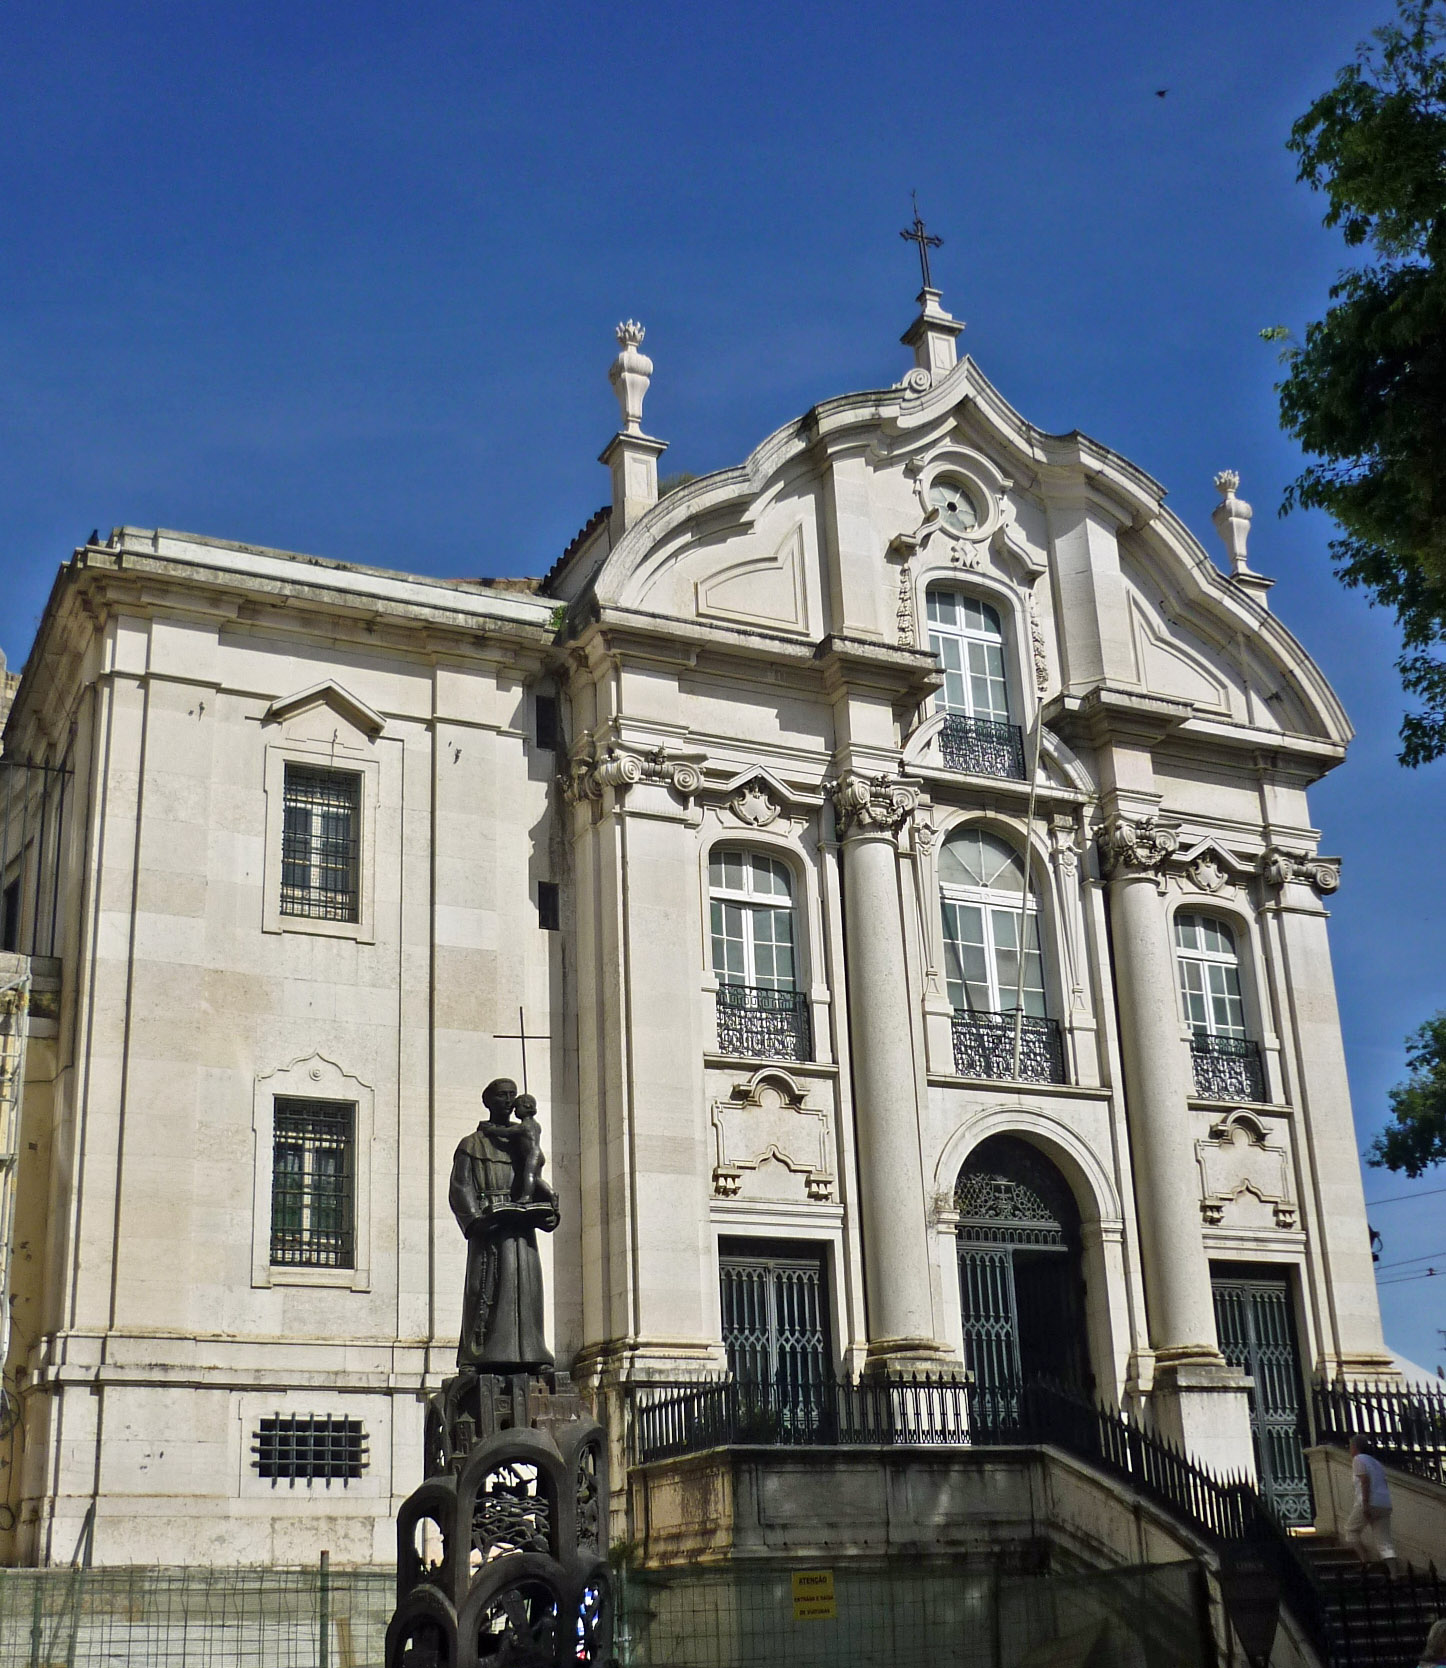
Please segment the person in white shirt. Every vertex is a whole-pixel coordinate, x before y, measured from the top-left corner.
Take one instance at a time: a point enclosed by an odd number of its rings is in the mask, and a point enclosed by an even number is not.
[[[1361,1437],[1352,1436],[1350,1446],[1356,1501],[1344,1527],[1343,1538],[1364,1564],[1385,1562],[1394,1574],[1396,1558],[1391,1529],[1392,1502],[1385,1470]]]

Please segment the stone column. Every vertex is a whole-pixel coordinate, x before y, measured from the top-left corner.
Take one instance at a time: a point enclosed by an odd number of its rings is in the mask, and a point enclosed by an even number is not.
[[[929,1237],[919,1141],[916,1067],[904,948],[897,835],[916,805],[916,790],[895,777],[847,774],[831,790],[842,846],[848,1004],[869,1337],[866,1373],[937,1371],[958,1365],[950,1350],[935,1338]]]
[[[1113,816],[1101,836],[1101,856],[1108,875],[1127,1113],[1150,1342],[1155,1360],[1151,1402],[1158,1426],[1197,1459],[1219,1471],[1254,1471],[1245,1378],[1226,1365],[1218,1349],[1208,1263],[1201,1231],[1200,1187],[1189,1116],[1189,1057],[1183,1041],[1176,964],[1163,896],[1163,869],[1179,843],[1173,828],[1154,819]]]

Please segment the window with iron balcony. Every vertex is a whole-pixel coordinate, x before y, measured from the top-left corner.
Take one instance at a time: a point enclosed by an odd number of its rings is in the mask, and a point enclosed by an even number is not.
[[[998,613],[989,605],[949,588],[931,587],[926,598],[930,647],[938,660],[945,680],[935,697],[936,708],[945,714],[939,736],[940,753],[946,768],[972,774],[1023,780],[1026,774],[1021,727],[1011,721],[1006,673],[1004,634]]]
[[[1260,1103],[1268,1100],[1259,1043],[1247,1036],[1239,960],[1231,928],[1222,921],[1190,912],[1177,915],[1175,929],[1180,987],[1185,1019],[1191,1030],[1191,1061],[1195,1092],[1200,1098]]]
[[[762,853],[726,847],[715,849],[710,858],[710,916],[713,968],[717,981],[717,1034],[719,1052],[762,1059],[808,1061],[813,1058],[810,1012],[806,993],[798,989],[797,939],[791,873],[786,863]]]
[[[1038,911],[1032,895],[1026,902],[1024,861],[1004,840],[981,830],[964,828],[951,835],[940,849],[939,872],[946,981],[951,1007],[955,1074],[970,1078],[1056,1083],[1065,1082],[1062,1034],[1058,1022],[1047,1015],[1043,957],[1040,944]]]

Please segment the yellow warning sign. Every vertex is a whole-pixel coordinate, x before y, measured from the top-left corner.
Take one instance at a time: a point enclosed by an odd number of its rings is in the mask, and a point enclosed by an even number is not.
[[[794,1620],[836,1619],[837,1613],[833,1570],[796,1571],[792,1573],[792,1588]]]

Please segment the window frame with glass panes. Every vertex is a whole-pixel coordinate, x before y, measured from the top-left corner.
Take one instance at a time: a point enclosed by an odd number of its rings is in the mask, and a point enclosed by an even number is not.
[[[356,1154],[357,1108],[356,1102],[293,1096],[276,1096],[273,1101],[270,1250],[270,1266],[281,1269],[355,1270],[356,1263]],[[340,1155],[340,1170],[328,1170],[322,1161],[333,1155]],[[294,1209],[295,1220],[283,1220]]]
[[[1023,855],[1000,836],[987,829],[966,827],[954,830],[940,845],[939,885],[946,985],[951,1005],[957,1013],[1014,1014],[1018,987],[1017,959],[1006,976],[1000,957],[1017,957],[1025,873]],[[1026,949],[1023,1011],[1027,1017],[1048,1018],[1049,1008],[1038,898],[1031,888],[1027,912],[1026,939],[1032,934],[1034,946]],[[961,881],[946,877],[946,855],[963,864],[956,854],[959,847],[977,840],[981,851],[992,845],[1009,859],[988,872],[981,863],[976,869],[977,880]],[[978,914],[980,935],[977,941],[967,940],[951,928],[951,913],[972,910]],[[984,977],[971,979],[961,951],[966,948],[977,951]],[[1009,866],[1018,877],[1018,886],[991,885]],[[982,1008],[971,999],[971,991],[983,991],[996,1005]],[[998,923],[1007,923],[1010,942],[1002,945],[997,942]],[[1036,980],[1031,983],[1031,962]]]
[[[1249,1040],[1241,959],[1231,925],[1217,917],[1191,910],[1176,913],[1174,928],[1178,983],[1184,1020],[1194,1035]],[[1205,929],[1224,941],[1225,948],[1205,943]],[[1239,1015],[1236,1021],[1220,1019],[1222,1002],[1226,1013]],[[1191,989],[1188,974],[1198,975],[1199,989]],[[1183,941],[1188,932],[1196,941],[1188,945]]]
[[[934,698],[935,711],[957,714],[1005,726],[1015,722],[1009,686],[1007,644],[1001,616],[995,606],[951,585],[930,585],[925,600],[929,646],[945,677]],[[979,616],[977,624],[963,618],[971,611]],[[953,620],[942,617],[952,611]]]
[[[784,860],[747,846],[719,845],[709,853],[709,919],[712,968],[719,983],[740,985],[755,989],[796,992],[801,989],[800,949],[792,867]],[[760,937],[755,928],[766,918],[775,930],[781,920],[786,926],[786,939]],[[728,932],[728,911],[735,911],[743,932]],[[756,884],[759,876],[768,876],[769,890],[759,890]],[[786,950],[787,973],[779,972],[780,952]],[[765,951],[769,970],[760,972],[760,950]],[[736,945],[739,953],[730,956],[730,947]],[[737,884],[729,877],[736,872]]]
[[[344,769],[332,769],[296,760],[285,760],[283,778],[279,913],[287,922],[314,921],[337,924],[358,924],[361,919],[361,851],[364,787],[362,773]],[[344,884],[318,884],[318,878],[339,877]],[[328,825],[344,818],[345,832]]]

